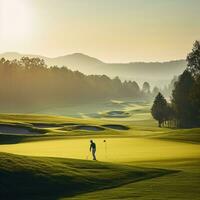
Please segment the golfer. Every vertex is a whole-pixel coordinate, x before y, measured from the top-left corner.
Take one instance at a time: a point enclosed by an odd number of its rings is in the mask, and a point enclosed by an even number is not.
[[[96,154],[95,156],[96,150],[96,144],[92,141],[94,140],[90,140],[90,152],[92,152],[93,160],[96,160]]]

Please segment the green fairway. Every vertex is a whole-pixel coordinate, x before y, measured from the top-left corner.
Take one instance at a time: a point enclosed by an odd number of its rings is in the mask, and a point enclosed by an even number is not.
[[[113,101],[114,109],[100,113],[92,114],[84,114],[83,118],[74,118],[59,116],[15,114],[0,114],[0,162],[0,193],[5,196],[9,194],[8,188],[13,191],[7,199],[17,199],[13,198],[12,194],[21,195],[19,199],[71,199],[76,200],[97,199],[114,200],[119,199],[164,200],[168,199],[177,200],[189,200],[187,199],[199,200],[200,192],[199,188],[200,182],[200,150],[199,146],[200,138],[199,129],[180,129],[158,128],[156,122],[151,118],[148,105],[127,103],[122,101]],[[90,139],[94,140],[97,146],[97,156],[98,162],[89,161],[93,158],[89,151],[89,144]],[[117,116],[109,116],[108,114],[117,114]],[[115,112],[121,107],[121,112]]]
[[[97,156],[98,160],[103,161],[116,162],[120,163],[124,162],[145,161],[181,159],[198,158],[200,154],[200,150],[199,145],[167,141],[162,141],[153,139],[135,138],[122,138],[106,138],[106,143],[103,142],[104,138],[96,138],[95,140],[97,147]],[[89,138],[79,139],[71,139],[53,140],[32,142],[24,143],[9,145],[0,145],[0,152],[6,152],[24,155],[35,156],[48,156],[69,158],[82,159],[91,159],[91,155],[89,152]]]
[[[200,0],[11,0],[0,0],[0,200],[200,200],[200,12]]]

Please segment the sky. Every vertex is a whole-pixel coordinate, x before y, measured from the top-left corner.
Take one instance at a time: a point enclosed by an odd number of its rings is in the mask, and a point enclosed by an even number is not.
[[[16,52],[30,54],[34,54],[52,57],[75,53],[83,53],[100,59],[106,62],[155,61],[164,61],[182,59],[186,57],[187,53],[191,50],[193,42],[200,39],[200,1],[198,0],[0,0],[0,53],[7,52]]]

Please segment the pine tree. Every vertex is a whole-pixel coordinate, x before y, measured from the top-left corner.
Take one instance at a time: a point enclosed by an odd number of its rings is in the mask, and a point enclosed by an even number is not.
[[[166,99],[163,96],[160,92],[159,92],[157,96],[155,98],[153,105],[151,109],[151,113],[154,119],[158,121],[158,126],[161,127],[161,124],[165,121],[166,117],[167,103]]]
[[[195,107],[196,113],[197,119],[196,126],[200,126],[200,41],[196,41],[193,46],[192,52],[189,53],[187,57],[188,66],[187,69],[191,73],[193,77],[195,82],[191,92],[191,99]]]
[[[172,100],[173,107],[175,108],[176,116],[180,127],[188,127],[193,126],[195,125],[197,116],[196,109],[193,102],[192,97],[192,91],[195,82],[190,72],[186,70],[183,73],[179,78],[175,85],[175,89],[173,90],[172,97],[173,97]]]
[[[199,76],[200,76],[200,43],[199,41],[195,41],[194,45],[193,46],[192,52],[188,54],[187,59],[188,65],[187,70],[190,71],[195,78]]]

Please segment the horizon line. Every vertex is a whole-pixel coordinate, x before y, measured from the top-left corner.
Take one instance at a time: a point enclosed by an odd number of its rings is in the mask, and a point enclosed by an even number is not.
[[[77,52],[66,54],[55,56],[50,57],[52,56],[50,56],[38,54],[36,53],[37,54],[31,53],[25,53],[14,51],[7,51],[5,52],[0,52],[0,55],[5,54],[18,54],[23,56],[23,55],[28,57],[29,56],[43,57],[49,59],[54,59],[62,57],[69,56],[73,55],[78,54],[89,57],[90,58],[95,59],[105,64],[123,64],[140,63],[162,63],[173,62],[177,61],[186,60],[186,58],[180,58],[169,60],[171,59],[167,60],[162,60],[158,61],[158,60],[145,61],[139,60],[141,61],[135,61],[119,62],[109,62],[105,61],[102,59],[100,59],[94,56],[91,56],[87,54],[79,52]]]

